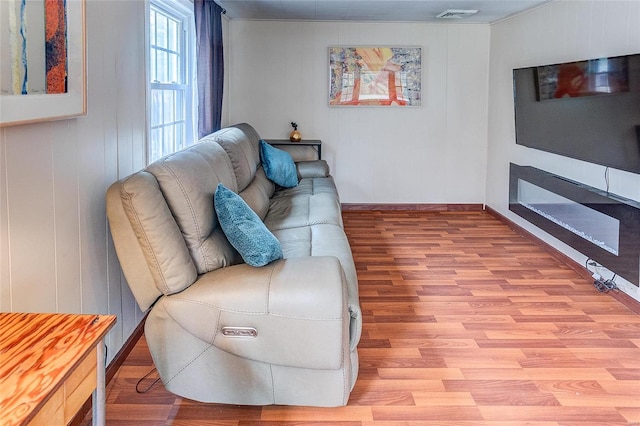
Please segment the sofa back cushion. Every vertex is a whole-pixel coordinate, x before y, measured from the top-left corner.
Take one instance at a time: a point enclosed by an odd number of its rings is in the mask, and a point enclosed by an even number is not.
[[[138,304],[143,311],[147,310],[160,295],[178,292],[190,286],[197,278],[196,268],[179,229],[165,201],[156,179],[149,173],[141,171],[111,185],[107,193],[107,212],[115,247],[124,273]]]
[[[214,209],[213,198],[217,185],[221,183],[232,190],[237,190],[236,178],[230,160],[221,146],[206,137],[203,141],[187,149],[161,159],[149,166],[146,170],[155,176],[169,208],[179,228],[196,267],[198,275],[238,262],[238,254],[228,242],[218,222]]]
[[[258,141],[252,142],[250,135],[256,131],[250,126],[245,124],[226,128],[212,134],[209,137],[219,144],[226,152],[232,164],[237,183],[237,191],[242,191],[251,183],[260,164],[260,156],[259,152]]]
[[[261,165],[259,143],[260,137],[253,127],[246,123],[242,123],[220,130],[206,137],[216,142],[225,150],[232,164],[237,183],[237,192],[260,218],[264,219],[269,207],[269,201],[275,190],[275,185],[267,178]]]
[[[263,221],[270,207],[270,200],[275,190],[275,184],[267,178],[262,167],[257,169],[253,182],[243,190],[239,194],[254,212],[259,216]]]

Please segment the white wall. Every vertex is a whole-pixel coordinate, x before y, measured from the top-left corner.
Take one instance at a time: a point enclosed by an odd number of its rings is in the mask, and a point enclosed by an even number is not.
[[[118,322],[107,338],[109,361],[116,354],[142,318],[120,270],[107,227],[104,197],[108,185],[144,166],[145,134],[144,1],[128,1],[88,0],[86,7],[87,62],[88,70],[88,116],[75,119],[11,127],[0,129],[0,311],[21,312],[56,312],[117,314]]]
[[[493,25],[491,31],[490,79],[489,94],[487,193],[486,203],[491,207],[579,262],[584,263],[585,257],[508,210],[509,162],[532,166],[602,189],[606,188],[604,167],[516,145],[515,138],[512,77],[512,69],[521,67],[635,53],[640,53],[640,1],[557,1],[540,8]],[[610,169],[610,192],[635,200],[640,202],[640,175]],[[640,300],[640,290],[619,277],[616,281],[631,296]],[[606,278],[610,276],[608,271],[602,271]]]
[[[485,196],[489,25],[456,25],[413,23],[363,23],[251,21],[231,20],[229,24],[228,91],[228,113],[223,124],[249,121],[263,138],[287,138],[291,129],[289,122],[296,121],[304,138],[323,140],[323,158],[328,160],[344,203],[483,203]],[[417,46],[423,48],[423,101],[421,107],[328,107],[328,47],[333,45],[379,45]]]

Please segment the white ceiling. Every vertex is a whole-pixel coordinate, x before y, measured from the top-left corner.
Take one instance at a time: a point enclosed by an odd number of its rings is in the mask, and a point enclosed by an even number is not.
[[[552,0],[384,0],[216,0],[226,11],[227,16],[231,19],[275,20],[344,21],[374,21],[399,22],[434,21],[452,23],[491,23],[512,15],[538,6]],[[462,19],[436,19],[436,16],[448,9],[467,9],[478,10],[478,14]]]

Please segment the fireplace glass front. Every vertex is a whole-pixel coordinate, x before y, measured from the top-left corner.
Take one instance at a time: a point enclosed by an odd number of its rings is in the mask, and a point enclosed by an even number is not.
[[[518,203],[530,210],[540,215],[582,238],[617,256],[619,252],[619,242],[620,220],[607,215],[521,179],[518,179]]]

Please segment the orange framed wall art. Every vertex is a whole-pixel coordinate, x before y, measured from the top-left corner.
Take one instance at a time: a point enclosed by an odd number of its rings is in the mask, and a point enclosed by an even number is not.
[[[421,106],[422,53],[422,49],[418,47],[374,47],[370,46],[348,47],[335,46],[329,48],[329,106]]]

